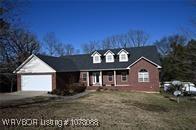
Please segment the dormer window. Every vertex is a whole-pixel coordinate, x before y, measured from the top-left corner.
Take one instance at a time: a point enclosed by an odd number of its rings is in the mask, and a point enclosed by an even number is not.
[[[127,54],[121,54],[120,56],[120,60],[123,61],[127,61]]]
[[[114,55],[107,55],[106,58],[106,62],[113,62],[114,61],[113,56]]]
[[[96,55],[95,57],[94,55],[94,63],[100,63],[101,59],[100,61],[100,56]]]
[[[109,63],[114,62],[114,53],[109,50],[104,54],[106,61],[106,63]]]
[[[101,63],[101,55],[96,51],[90,56],[93,57],[93,63]]]
[[[128,60],[128,55],[129,53],[125,50],[123,49],[118,53],[119,57],[119,62],[127,62]]]

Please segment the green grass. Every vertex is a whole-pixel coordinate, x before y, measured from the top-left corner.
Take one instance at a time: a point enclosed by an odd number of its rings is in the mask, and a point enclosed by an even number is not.
[[[116,129],[196,129],[196,100],[181,99],[181,101],[179,104],[175,102],[170,100],[159,94],[154,94],[134,92],[128,92],[111,91],[107,92],[95,92],[81,98],[69,101],[61,100],[53,100],[49,102],[38,103],[34,104],[29,104],[24,107],[10,108],[0,109],[0,118],[33,118],[56,119],[79,118],[83,118],[98,119],[100,122],[100,127],[93,128],[91,127],[82,127],[82,129],[107,129],[111,130]],[[28,127],[24,128],[20,127],[17,129],[35,129],[34,127]],[[81,127],[68,127],[68,129],[81,129]],[[52,126],[44,129],[57,129],[59,128],[53,127]],[[16,129],[18,128],[13,127],[12,127],[6,129]],[[41,129],[45,127],[36,127],[37,129]],[[39,96],[39,102],[41,99]]]

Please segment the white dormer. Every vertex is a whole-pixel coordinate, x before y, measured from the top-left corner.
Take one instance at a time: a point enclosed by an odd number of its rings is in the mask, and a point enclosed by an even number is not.
[[[122,49],[118,52],[119,58],[119,62],[127,62],[128,60],[128,54],[129,54],[126,50]]]
[[[108,50],[104,55],[106,60],[106,63],[109,63],[114,62],[114,53],[112,51]]]
[[[100,54],[96,51],[90,56],[93,57],[93,63],[101,63],[101,54]]]

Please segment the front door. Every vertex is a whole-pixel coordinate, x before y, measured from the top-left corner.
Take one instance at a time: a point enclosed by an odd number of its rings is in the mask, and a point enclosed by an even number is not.
[[[100,72],[93,72],[93,84],[95,85],[96,84],[100,84]]]

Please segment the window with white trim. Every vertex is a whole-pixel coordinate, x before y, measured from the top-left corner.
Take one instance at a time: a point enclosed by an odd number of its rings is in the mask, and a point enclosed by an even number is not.
[[[101,59],[99,55],[95,55],[93,58],[93,63],[101,63]]]
[[[111,54],[107,54],[106,57],[106,62],[114,62],[114,56]]]
[[[149,72],[147,70],[143,69],[141,69],[138,73],[138,82],[149,82]]]
[[[83,73],[82,78],[83,81],[87,81],[87,74],[85,73]]]
[[[121,81],[125,81],[123,82],[127,81],[127,73],[126,72],[122,72],[121,75]]]
[[[124,62],[128,61],[128,56],[125,52],[121,52],[121,54],[119,56],[119,60],[120,62]]]

